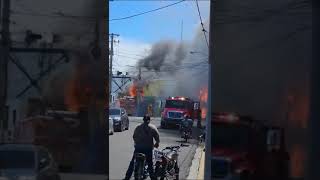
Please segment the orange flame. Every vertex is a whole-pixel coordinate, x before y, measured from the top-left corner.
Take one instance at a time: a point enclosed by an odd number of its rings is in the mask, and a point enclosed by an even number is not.
[[[136,97],[137,93],[137,88],[135,83],[133,83],[129,88],[129,95],[133,97]]]
[[[139,91],[140,93],[141,94],[139,95],[144,96],[143,88],[141,88],[140,92],[139,89],[136,83],[134,82],[129,88],[129,95],[132,97],[136,97]]]
[[[201,116],[204,120],[206,117],[207,113],[207,109],[208,93],[208,89],[207,87],[203,87],[200,89],[199,96],[199,97],[201,105]]]
[[[72,111],[77,111],[79,107],[78,105],[79,103],[76,94],[76,82],[75,78],[72,78],[69,83],[66,83],[64,95],[65,106],[67,107],[67,110]]]
[[[89,102],[89,96],[92,90],[87,82],[83,81],[84,77],[87,76],[87,71],[88,71],[83,65],[82,67],[78,67],[78,68],[71,78],[68,83],[66,83],[64,90],[64,103],[68,111],[79,111],[81,107],[86,106],[88,106]]]

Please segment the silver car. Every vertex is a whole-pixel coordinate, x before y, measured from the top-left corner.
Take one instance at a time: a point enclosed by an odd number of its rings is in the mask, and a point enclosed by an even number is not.
[[[0,146],[0,179],[3,180],[60,180],[60,177],[58,167],[56,163],[53,159],[51,154],[44,148],[40,146],[31,145],[27,144],[5,144]]]
[[[127,114],[125,110],[126,109],[120,108],[110,108],[109,111],[109,117],[113,119],[113,126],[115,131],[120,131],[128,130],[129,128],[129,119]]]
[[[114,132],[114,130],[113,123],[114,125],[113,120],[110,116],[109,118],[109,135],[112,135]]]

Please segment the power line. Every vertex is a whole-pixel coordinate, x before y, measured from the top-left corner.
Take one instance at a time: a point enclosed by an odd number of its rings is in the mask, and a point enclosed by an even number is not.
[[[15,15],[19,15],[41,17],[58,18],[64,18],[75,19],[84,20],[89,21],[87,20],[94,21],[95,21],[95,17],[89,16],[84,16],[68,15],[61,12],[56,12],[49,14],[42,13],[30,12],[22,12],[14,10],[11,10],[11,13]]]
[[[123,20],[131,18],[145,14],[157,11],[168,7],[173,6],[175,5],[183,2],[187,0],[182,0],[180,1],[179,1],[175,3],[174,3],[161,7],[151,10],[147,11],[132,15],[126,17],[118,18],[111,19],[108,21],[114,21]]]
[[[197,7],[198,13],[200,20],[202,28],[203,33],[206,41],[207,46],[209,49],[209,45],[208,40],[206,34],[207,31],[205,30],[201,15],[200,10],[198,3],[198,0],[195,0]]]
[[[130,53],[128,53],[121,51],[118,50],[117,53],[127,55],[132,55],[138,57],[145,58],[146,56],[136,54]]]
[[[128,56],[120,54],[113,54],[120,57],[122,57],[129,58],[135,60],[139,60],[142,58]]]

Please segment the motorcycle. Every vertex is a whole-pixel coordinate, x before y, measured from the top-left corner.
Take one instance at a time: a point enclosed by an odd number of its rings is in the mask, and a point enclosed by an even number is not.
[[[170,178],[174,178],[174,180],[179,180],[179,173],[178,158],[179,154],[178,153],[180,148],[187,145],[180,144],[182,145],[178,146],[170,146],[163,148],[165,149],[159,150],[155,149],[153,155],[154,161],[155,159],[154,168],[154,174],[156,178],[162,180]],[[145,155],[141,153],[138,153],[135,157],[134,175],[134,179],[137,180],[143,180],[147,178],[149,176],[148,171],[148,165],[145,163],[146,159]]]
[[[179,154],[178,153],[180,148],[184,146],[186,146],[182,144],[179,146],[169,146],[160,151],[161,150],[155,150],[154,153],[155,161],[156,159],[155,166],[155,174],[157,178],[160,178],[160,180],[164,180],[165,179],[172,178],[175,180],[179,180],[179,173],[178,158]]]
[[[185,120],[181,121],[180,128],[181,138],[184,138],[185,140],[185,142],[187,142],[189,141],[187,140],[192,138],[192,127],[193,121],[190,119]]]

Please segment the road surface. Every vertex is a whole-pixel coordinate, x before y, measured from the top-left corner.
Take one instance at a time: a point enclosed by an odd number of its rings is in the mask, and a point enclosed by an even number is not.
[[[130,125],[129,130],[122,132],[115,132],[114,134],[109,136],[109,176],[110,180],[116,180],[123,179],[134,151],[132,135],[135,127],[142,122],[142,118],[133,117],[129,117]],[[184,143],[190,146],[186,147],[182,147],[179,155],[180,173],[180,179],[185,179],[188,175],[189,171],[198,143],[196,139],[191,139],[188,143]],[[183,143],[181,138],[178,131],[175,129],[160,129],[160,118],[152,118],[151,123],[156,125],[160,133],[160,148],[167,146],[175,145],[179,145]],[[198,136],[199,132],[195,127],[195,131],[194,136]]]

